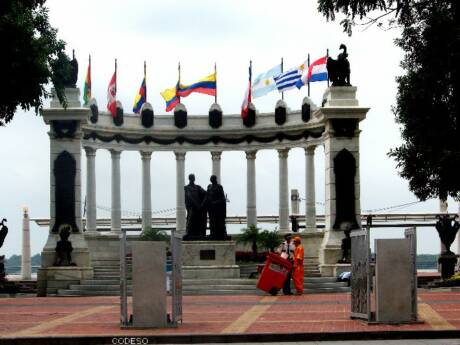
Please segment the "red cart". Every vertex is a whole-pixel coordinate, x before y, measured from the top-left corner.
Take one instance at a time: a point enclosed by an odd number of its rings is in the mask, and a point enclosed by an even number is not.
[[[288,260],[284,259],[279,255],[275,253],[269,253],[264,267],[258,281],[256,287],[272,295],[276,295],[283,286],[289,272],[292,268],[292,264]]]

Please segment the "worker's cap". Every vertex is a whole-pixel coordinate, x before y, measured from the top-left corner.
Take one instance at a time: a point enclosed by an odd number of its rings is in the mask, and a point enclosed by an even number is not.
[[[296,242],[301,243],[301,238],[299,236],[295,236],[297,237],[294,237],[293,241]]]

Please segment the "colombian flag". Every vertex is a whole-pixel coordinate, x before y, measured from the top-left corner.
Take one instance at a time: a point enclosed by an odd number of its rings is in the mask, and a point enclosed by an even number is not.
[[[161,95],[164,99],[166,103],[166,111],[168,112],[174,109],[176,105],[180,102],[180,100],[177,94],[178,86],[175,87],[167,89],[160,93]]]
[[[147,96],[146,81],[146,77],[144,76],[141,86],[138,93],[135,98],[133,108],[133,112],[138,114],[139,113],[142,106],[146,101]]]
[[[201,93],[213,96],[217,95],[216,94],[216,73],[213,74],[201,79],[197,82],[193,84],[188,85],[184,85],[180,84],[177,90],[177,95],[181,97],[185,97],[194,92]]]
[[[91,57],[89,57],[89,63],[88,65],[86,77],[84,85],[83,96],[84,104],[85,106],[88,105],[91,99]]]

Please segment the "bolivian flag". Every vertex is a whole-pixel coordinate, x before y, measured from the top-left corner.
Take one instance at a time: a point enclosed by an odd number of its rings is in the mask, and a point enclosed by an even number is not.
[[[201,79],[197,82],[193,84],[187,85],[180,84],[177,90],[177,95],[181,97],[185,97],[194,92],[201,93],[213,96],[217,95],[216,94],[216,73],[213,74]]]

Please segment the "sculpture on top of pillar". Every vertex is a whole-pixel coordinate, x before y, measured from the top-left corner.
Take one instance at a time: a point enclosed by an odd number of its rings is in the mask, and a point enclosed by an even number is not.
[[[77,266],[72,262],[71,255],[73,248],[71,242],[68,240],[71,233],[72,227],[69,225],[61,225],[59,232],[60,240],[57,242],[55,252],[56,250],[56,257],[54,265],[57,266]]]
[[[226,216],[226,204],[227,200],[222,186],[217,183],[217,179],[216,175],[212,175],[210,179],[211,183],[212,184],[208,185],[205,199],[204,203],[209,215],[210,234],[209,239],[212,240],[229,240],[232,238],[227,235],[225,222]]]
[[[1,228],[0,229],[0,248],[2,247],[5,239],[8,233],[8,228],[6,225],[7,219],[3,218],[1,222],[0,223]],[[6,280],[5,261],[5,256],[1,254],[0,259],[0,283],[5,281]]]
[[[339,49],[343,49],[343,52],[339,54],[337,60],[333,59],[329,57],[327,60],[327,65],[326,65],[328,73],[329,79],[332,83],[332,86],[351,86],[350,81],[350,64],[347,58],[348,57],[346,45],[341,44]]]
[[[185,195],[185,204],[187,212],[186,227],[186,234],[183,238],[184,241],[206,240],[206,231],[207,219],[206,210],[204,206],[204,201],[206,194],[205,190],[200,186],[195,184],[195,178],[194,174],[189,174],[189,184],[184,187]]]
[[[441,241],[445,247],[445,252],[441,253],[438,259],[441,269],[441,276],[443,280],[450,278],[454,274],[458,256],[450,250],[450,247],[453,242],[460,227],[460,223],[458,221],[458,215],[452,216],[447,214],[443,215],[437,215],[438,220],[435,227],[439,235]]]

